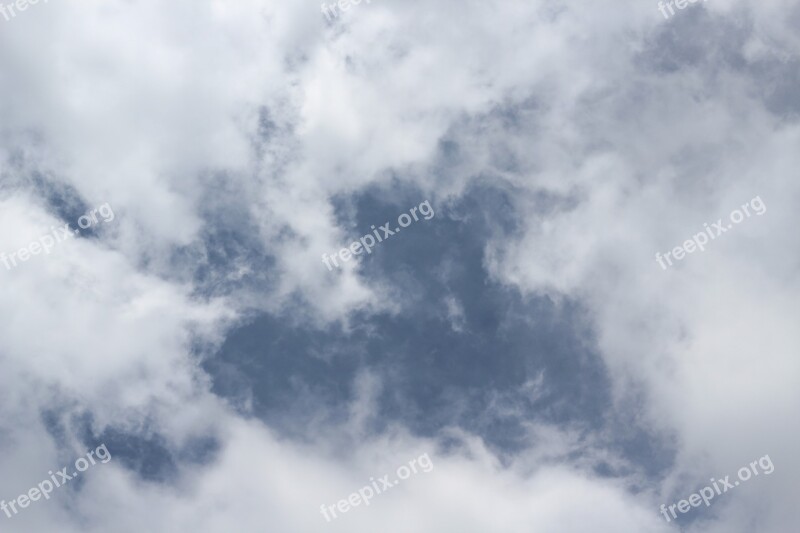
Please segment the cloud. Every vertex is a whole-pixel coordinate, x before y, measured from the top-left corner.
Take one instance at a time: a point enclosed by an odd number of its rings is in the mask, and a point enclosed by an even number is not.
[[[793,406],[797,406],[796,211],[798,39],[793,29],[800,13],[791,2],[703,2],[667,21],[649,4],[531,1],[365,3],[328,23],[315,6],[248,0],[237,2],[122,2],[42,3],[0,24],[0,251],[12,253],[101,204],[113,205],[116,219],[1,273],[0,463],[2,496],[8,501],[107,437],[114,461],[3,524],[13,531],[260,531],[267,522],[274,531],[667,531],[657,507],[769,453],[776,473],[753,481],[688,519],[689,531],[785,531],[798,522],[790,484],[799,468]],[[368,260],[329,273],[319,258],[426,198],[436,209],[436,218],[378,248]],[[318,510],[422,453],[430,453],[436,468],[328,525]],[[758,194],[769,208],[665,272],[653,259]],[[150,476],[149,465],[170,465]]]

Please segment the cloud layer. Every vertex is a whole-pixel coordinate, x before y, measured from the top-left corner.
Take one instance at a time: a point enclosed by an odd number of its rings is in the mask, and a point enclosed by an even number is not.
[[[0,264],[0,472],[0,498],[8,502],[104,441],[114,459],[2,522],[7,531],[220,531],[624,532],[787,532],[799,521],[792,482],[798,475],[798,295],[798,185],[800,8],[793,2],[697,2],[665,21],[654,2],[525,1],[362,3],[328,22],[315,5],[255,1],[155,2],[38,2],[0,25],[0,251],[8,256],[107,202],[115,217],[9,269]],[[378,245],[372,253],[330,273],[320,259],[427,199],[437,214]],[[667,524],[658,510],[769,453],[776,469]],[[425,452],[436,467],[328,524],[319,511]],[[767,208],[665,271],[655,259],[758,195]]]

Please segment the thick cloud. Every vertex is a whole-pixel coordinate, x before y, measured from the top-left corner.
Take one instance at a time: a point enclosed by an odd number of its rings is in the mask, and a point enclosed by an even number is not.
[[[800,518],[790,498],[800,463],[792,453],[798,446],[797,232],[798,98],[800,8],[792,2],[697,2],[665,21],[655,3],[527,1],[360,3],[328,22],[314,3],[183,1],[39,2],[0,24],[0,250],[7,256],[108,202],[115,216],[7,269],[0,263],[0,471],[0,498],[8,502],[104,441],[114,458],[11,518],[0,517],[8,531],[503,531],[670,531],[658,510],[769,453],[776,468],[678,520],[688,531],[784,533]],[[320,259],[428,199],[437,214],[380,243],[371,255],[329,273]],[[425,452],[436,466],[328,524],[319,505],[330,505]],[[655,259],[758,195],[766,207],[665,271]]]

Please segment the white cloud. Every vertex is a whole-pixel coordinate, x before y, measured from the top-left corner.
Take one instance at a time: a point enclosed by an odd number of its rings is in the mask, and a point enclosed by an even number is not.
[[[145,484],[114,461],[88,477],[84,490],[35,506],[13,519],[28,531],[262,531],[266,522],[276,531],[587,531],[665,531],[656,506],[767,453],[774,459],[775,475],[754,481],[712,508],[719,518],[693,527],[707,531],[744,532],[755,515],[762,531],[786,531],[798,522],[790,484],[800,470],[793,416],[798,405],[796,231],[798,127],[790,111],[781,117],[766,108],[760,76],[777,76],[766,89],[775,90],[781,74],[760,74],[772,57],[797,72],[796,8],[789,1],[703,3],[720,42],[703,41],[696,68],[670,70],[662,64],[683,57],[671,30],[689,27],[690,10],[668,23],[647,3],[468,2],[363,4],[329,27],[314,6],[249,0],[236,2],[52,2],[0,23],[0,144],[0,251],[16,251],[59,222],[32,187],[36,177],[71,187],[89,206],[110,202],[119,216],[97,239],[76,238],[1,275],[0,323],[2,496],[10,500],[63,461],[41,423],[40,409],[59,407],[69,414],[92,413],[97,429],[111,423],[134,431],[147,421],[176,448],[197,436],[216,434],[224,443],[218,459],[206,467],[183,465],[176,486]],[[435,196],[455,196],[482,173],[512,184],[524,231],[518,239],[491,242],[485,259],[495,278],[526,292],[578,298],[590,309],[620,405],[643,389],[649,429],[676,438],[677,462],[662,484],[634,496],[624,480],[596,477],[588,465],[549,461],[555,450],[576,444],[554,428],[518,462],[503,468],[477,443],[465,453],[433,454],[436,470],[327,525],[317,505],[351,493],[369,477],[436,446],[401,433],[356,445],[344,455],[279,439],[254,421],[241,419],[212,395],[191,348],[199,343],[213,352],[245,306],[280,311],[299,294],[314,310],[313,321],[345,320],[353,309],[386,310],[385,287],[367,284],[352,263],[334,276],[318,258],[343,246],[348,230],[336,226],[330,198],[399,176]],[[177,248],[196,250],[215,207],[224,208],[219,182],[224,182],[275,262],[276,283],[242,304],[237,293],[205,299],[173,256]],[[758,193],[769,209],[665,273],[652,259]],[[428,173],[443,135],[458,141],[463,158],[446,176]],[[376,384],[365,377],[352,413],[356,426],[369,418]],[[276,129],[257,139],[261,108],[267,108]],[[230,280],[262,265],[246,263],[220,268]],[[541,208],[540,193],[562,201],[548,213]],[[499,147],[513,155],[517,169],[498,163]],[[502,106],[515,115],[514,128],[496,116]],[[461,313],[456,299],[447,304],[457,330]]]

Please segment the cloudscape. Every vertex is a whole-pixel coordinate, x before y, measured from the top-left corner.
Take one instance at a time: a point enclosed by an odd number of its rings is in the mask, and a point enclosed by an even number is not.
[[[0,497],[0,531],[16,533],[368,533],[795,533],[800,519],[797,495],[800,399],[800,178],[800,4],[787,0],[628,0],[612,3],[583,0],[333,0],[313,2],[262,0],[0,0]]]

